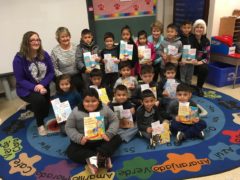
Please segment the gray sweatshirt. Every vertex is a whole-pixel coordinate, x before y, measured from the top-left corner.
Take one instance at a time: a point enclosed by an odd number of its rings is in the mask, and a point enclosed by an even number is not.
[[[68,136],[72,141],[78,144],[80,144],[80,142],[82,138],[84,135],[84,117],[89,117],[89,113],[82,111],[79,110],[78,107],[75,107],[72,112],[68,118],[66,122],[65,129]],[[115,134],[116,136],[119,126],[119,120],[112,110],[107,106],[103,104],[102,103],[102,107],[99,112],[101,116],[104,116],[105,130],[105,134],[111,139]]]

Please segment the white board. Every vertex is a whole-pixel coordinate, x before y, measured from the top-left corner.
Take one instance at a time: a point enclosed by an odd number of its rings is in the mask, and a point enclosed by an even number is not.
[[[0,0],[0,75],[8,73],[13,72],[12,66],[12,62],[15,55],[19,50],[21,41],[24,33],[28,31],[35,31],[39,34],[42,41],[43,48],[49,53],[51,53],[51,50],[58,44],[55,38],[55,33],[58,27],[63,26],[68,28],[72,36],[72,43],[79,44],[82,29],[89,28],[88,17],[87,13],[86,0]]]

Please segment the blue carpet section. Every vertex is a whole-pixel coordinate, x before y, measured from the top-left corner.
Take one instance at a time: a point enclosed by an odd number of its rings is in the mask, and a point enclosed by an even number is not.
[[[204,98],[193,97],[193,100],[204,108],[209,113],[203,118],[207,123],[207,127],[205,130],[205,140],[188,140],[180,146],[175,146],[173,142],[175,137],[171,137],[171,142],[163,145],[159,145],[154,149],[148,148],[149,142],[145,139],[137,137],[129,143],[123,143],[115,153],[112,159],[113,165],[111,172],[106,172],[97,176],[89,175],[85,170],[83,165],[74,163],[66,158],[65,151],[69,143],[68,137],[60,135],[58,127],[55,120],[53,114],[48,117],[47,125],[52,132],[45,137],[38,136],[36,125],[34,118],[30,118],[26,120],[19,120],[24,111],[20,111],[16,113],[11,117],[0,127],[1,131],[0,136],[0,176],[4,179],[37,179],[41,180],[46,179],[77,179],[96,179],[101,177],[103,179],[157,179],[161,178],[168,179],[179,179],[210,175],[226,171],[240,166],[240,101],[218,92],[212,91],[207,91]]]

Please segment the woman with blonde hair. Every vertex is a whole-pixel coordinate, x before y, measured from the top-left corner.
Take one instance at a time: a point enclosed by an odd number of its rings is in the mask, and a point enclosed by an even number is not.
[[[21,44],[20,50],[15,56],[13,62],[13,67],[14,75],[16,79],[16,91],[18,96],[26,102],[30,103],[31,109],[34,113],[37,123],[39,136],[40,134],[42,136],[48,134],[44,126],[44,118],[48,117],[50,99],[49,84],[52,80],[54,75],[53,65],[52,64],[51,59],[47,52],[43,50],[40,37],[37,32],[29,31],[24,34]]]

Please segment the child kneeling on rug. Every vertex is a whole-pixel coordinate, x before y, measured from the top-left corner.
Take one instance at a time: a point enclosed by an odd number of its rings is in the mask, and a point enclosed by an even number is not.
[[[70,145],[67,149],[67,156],[75,162],[86,164],[87,163],[89,169],[92,174],[96,174],[98,172],[98,168],[104,167],[105,168],[110,169],[112,166],[110,157],[119,146],[122,141],[120,137],[117,133],[119,126],[119,120],[111,109],[105,105],[100,101],[98,93],[94,88],[91,88],[87,91],[86,91],[83,97],[83,101],[78,106],[74,108],[67,121],[65,126],[66,132],[69,137],[71,141]],[[96,127],[93,129],[91,129],[95,123]],[[104,117],[101,122],[99,117]]]
[[[176,134],[175,145],[181,145],[182,141],[192,138],[204,139],[204,133],[203,131],[206,127],[206,122],[202,120],[199,119],[198,112],[197,104],[195,103],[191,100],[192,94],[192,92],[191,87],[186,84],[180,83],[177,87],[176,91],[177,99],[171,102],[167,110],[172,117],[171,126],[170,125],[172,134]]]

